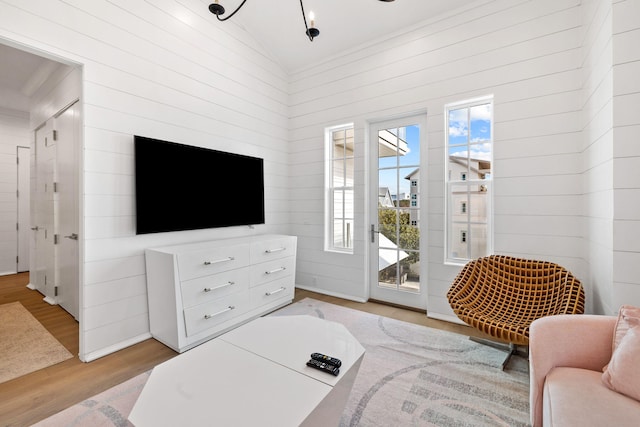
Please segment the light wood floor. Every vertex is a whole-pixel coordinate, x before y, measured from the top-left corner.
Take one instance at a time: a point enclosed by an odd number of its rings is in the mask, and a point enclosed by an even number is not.
[[[0,426],[28,426],[141,373],[177,355],[174,351],[152,339],[143,342],[88,363],[83,363],[76,357],[58,364],[0,384]],[[0,276],[0,304],[19,301],[73,354],[77,356],[79,349],[79,327],[75,319],[60,307],[46,304],[41,293],[27,289],[28,272],[15,275]],[[308,297],[396,319],[467,335],[481,336],[474,330],[465,326],[430,319],[423,313],[373,302],[359,303],[302,290],[296,290],[295,301]]]

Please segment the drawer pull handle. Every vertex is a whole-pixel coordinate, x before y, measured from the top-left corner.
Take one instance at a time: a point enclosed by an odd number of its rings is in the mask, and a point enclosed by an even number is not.
[[[269,249],[265,250],[265,253],[269,254],[272,253],[283,251],[284,251],[288,248],[284,247],[279,247],[281,248]]]
[[[204,292],[209,292],[222,288],[229,286],[231,286],[235,284],[235,282],[230,281],[228,282],[223,284],[215,287],[208,287],[204,288]]]
[[[282,287],[274,291],[270,291],[265,293],[266,296],[270,296],[276,294],[285,290],[287,289],[284,287]]]
[[[232,257],[229,257],[221,259],[212,261],[205,261],[204,264],[206,266],[219,263],[230,261],[232,261],[236,258]]]
[[[265,271],[265,274],[270,275],[268,274],[273,274],[278,272],[286,270],[286,267],[282,267],[269,271]]]
[[[227,308],[215,313],[211,314],[206,314],[204,315],[204,319],[208,320],[209,319],[235,309],[235,306],[228,306]]]

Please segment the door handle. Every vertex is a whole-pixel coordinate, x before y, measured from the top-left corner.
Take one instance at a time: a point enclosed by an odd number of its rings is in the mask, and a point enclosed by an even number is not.
[[[72,233],[72,234],[68,236],[63,236],[66,238],[73,240],[78,240],[78,234],[74,233]]]
[[[375,234],[377,233],[381,233],[377,230],[375,230],[375,225],[373,224],[371,224],[370,232],[371,234],[371,243],[375,243]]]
[[[39,227],[37,226],[33,227],[31,227],[31,230],[36,231],[40,230],[39,229]]]

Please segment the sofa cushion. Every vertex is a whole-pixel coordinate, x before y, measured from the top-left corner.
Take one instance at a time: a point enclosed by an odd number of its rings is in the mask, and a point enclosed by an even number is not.
[[[619,427],[630,426],[636,427],[640,425],[640,402],[611,390],[604,385],[601,379],[601,372],[569,367],[557,367],[552,369],[546,377],[543,395],[543,426],[615,426]]]

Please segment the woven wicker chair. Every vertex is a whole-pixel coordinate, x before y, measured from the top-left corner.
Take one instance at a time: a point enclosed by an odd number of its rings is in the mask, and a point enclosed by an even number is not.
[[[507,256],[492,255],[471,261],[458,274],[447,294],[448,300],[454,312],[462,321],[486,334],[495,340],[509,345],[507,356],[502,365],[503,370],[513,354],[519,354],[516,346],[529,346],[529,326],[533,320],[546,316],[560,314],[582,314],[584,310],[584,292],[580,281],[564,268],[551,262],[524,259]],[[485,340],[474,339],[481,342]]]

